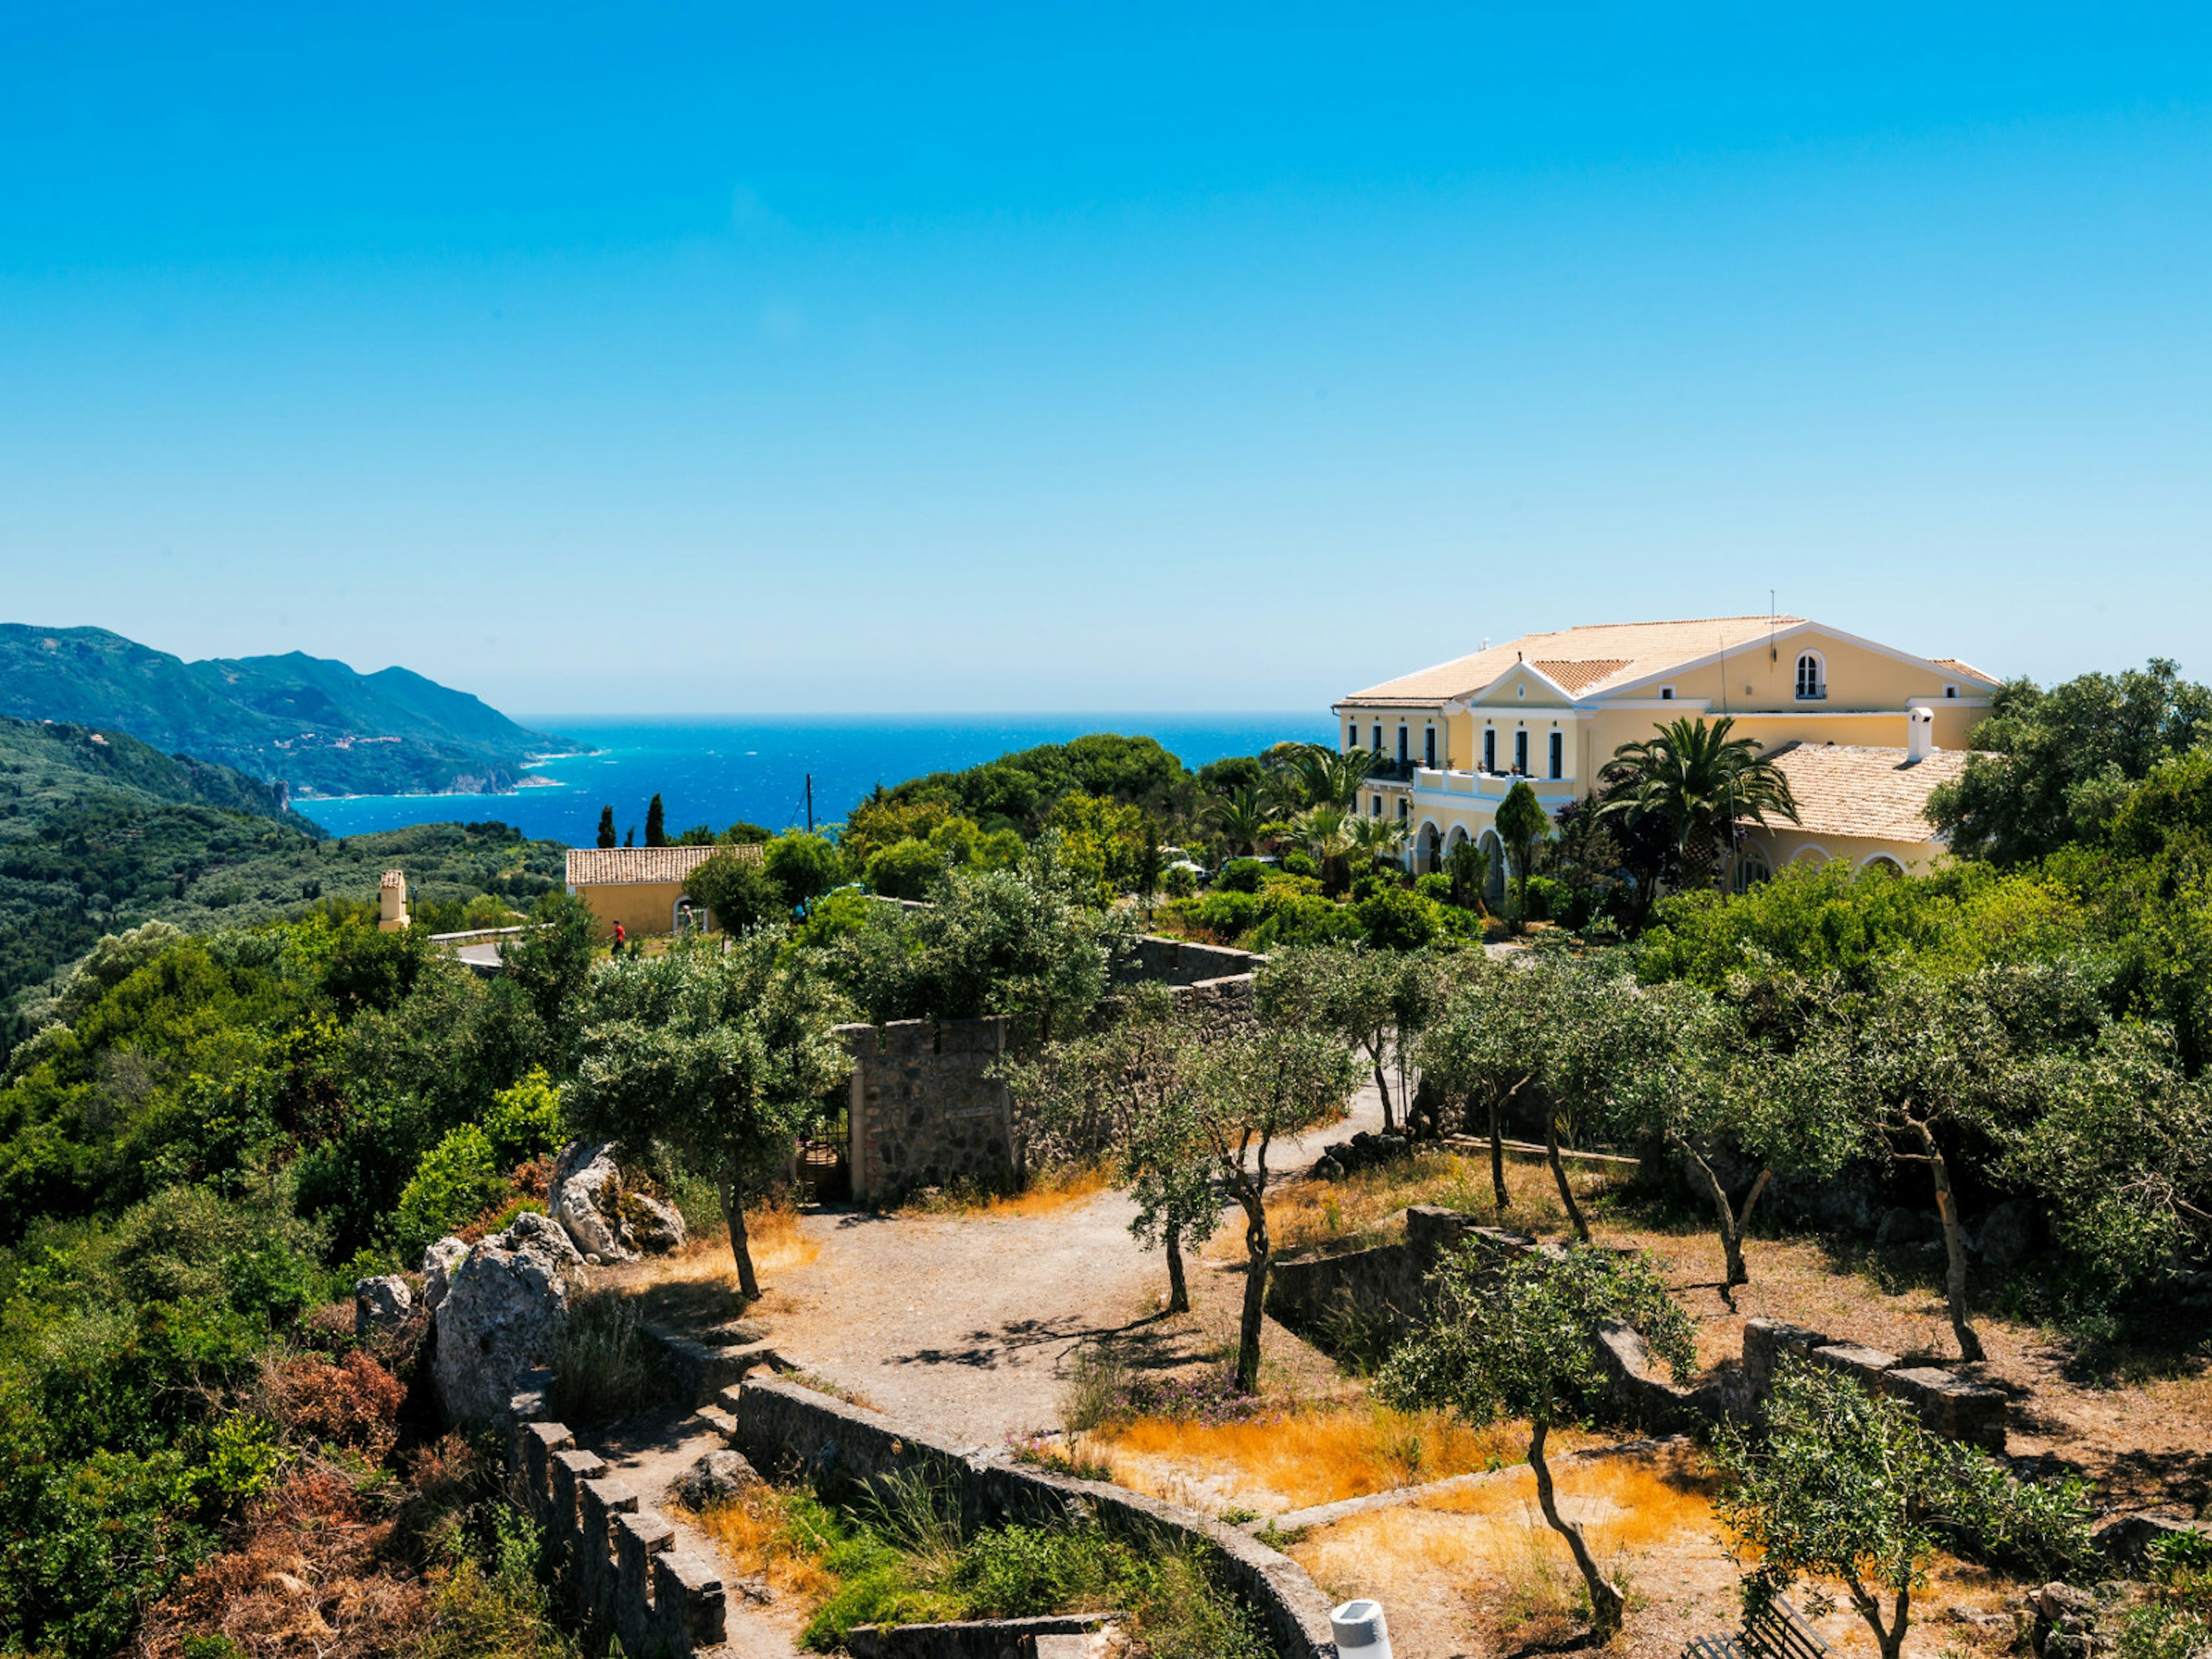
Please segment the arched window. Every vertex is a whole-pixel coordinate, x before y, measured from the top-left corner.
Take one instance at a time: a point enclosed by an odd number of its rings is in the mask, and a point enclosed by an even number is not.
[[[1738,851],[1731,874],[1731,889],[1735,895],[1741,896],[1752,888],[1771,879],[1771,870],[1764,851],[1754,845],[1746,845]]]
[[[1507,877],[1505,855],[1501,839],[1492,830],[1486,830],[1480,839],[1480,847],[1486,860],[1485,893],[1486,902],[1495,902],[1504,899]]]
[[[1905,874],[1904,867],[1897,860],[1887,854],[1877,854],[1868,858],[1861,866],[1861,874],[1871,872],[1887,877],[1900,878]]]
[[[1796,664],[1796,696],[1801,700],[1820,700],[1825,697],[1826,690],[1824,665],[1819,653],[1808,652],[1799,654]]]

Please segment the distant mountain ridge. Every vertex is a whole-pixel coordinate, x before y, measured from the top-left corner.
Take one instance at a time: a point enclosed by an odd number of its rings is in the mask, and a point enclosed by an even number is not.
[[[56,720],[126,732],[156,748],[223,764],[259,779],[283,781],[298,796],[504,791],[516,787],[527,759],[578,750],[582,745],[523,727],[473,696],[397,666],[363,676],[344,664],[302,653],[188,662],[98,628],[49,629],[0,623],[0,714],[27,720]]]

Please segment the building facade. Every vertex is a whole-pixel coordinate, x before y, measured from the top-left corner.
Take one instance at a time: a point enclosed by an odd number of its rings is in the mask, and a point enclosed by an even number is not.
[[[1586,626],[1531,635],[1349,695],[1334,706],[1344,748],[1369,750],[1376,759],[1359,809],[1406,823],[1414,869],[1434,869],[1459,840],[1472,840],[1490,853],[1492,884],[1503,881],[1506,862],[1492,823],[1506,792],[1524,778],[1549,812],[1589,793],[1618,749],[1680,717],[1734,718],[1736,735],[1754,738],[1790,779],[1802,823],[1752,831],[1727,875],[1738,889],[1792,861],[1847,858],[1856,867],[1880,862],[1903,871],[1924,867],[1944,850],[1923,814],[1928,793],[1960,775],[1969,732],[1990,711],[1996,680],[1956,659],[1923,658],[1800,617],[1760,617]]]
[[[581,899],[609,932],[619,922],[629,938],[681,933],[688,924],[711,921],[702,909],[695,919],[693,903],[685,895],[685,887],[694,870],[718,853],[728,852],[757,861],[763,856],[759,845],[568,849],[566,859],[566,890],[569,896]]]

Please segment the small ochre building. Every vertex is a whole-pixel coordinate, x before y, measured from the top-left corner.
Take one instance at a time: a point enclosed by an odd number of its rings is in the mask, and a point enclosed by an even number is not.
[[[1407,823],[1415,869],[1433,869],[1459,840],[1473,840],[1490,853],[1492,884],[1502,882],[1506,861],[1492,825],[1497,808],[1514,783],[1526,778],[1549,812],[1589,793],[1617,749],[1680,717],[1734,717],[1736,735],[1756,738],[1789,778],[1802,821],[1752,829],[1725,874],[1738,891],[1790,862],[1845,859],[1855,867],[1923,868],[1945,850],[1923,813],[1929,792],[1961,775],[1969,732],[1989,711],[1996,681],[1956,659],[1920,657],[1802,617],[1765,616],[1583,626],[1528,635],[1346,696],[1334,706],[1346,749],[1368,748],[1377,758],[1360,799],[1363,811]]]
[[[683,930],[696,908],[684,893],[686,883],[699,866],[719,853],[732,853],[757,860],[763,855],[758,845],[568,849],[566,859],[566,888],[569,896],[581,899],[609,932],[618,922],[629,936],[661,935]]]

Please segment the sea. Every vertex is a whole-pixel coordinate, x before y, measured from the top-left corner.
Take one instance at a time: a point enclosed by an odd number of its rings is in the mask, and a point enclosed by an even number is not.
[[[504,821],[532,838],[587,846],[594,843],[602,806],[612,805],[618,830],[634,830],[641,845],[647,802],[660,793],[669,835],[701,823],[719,830],[743,819],[777,831],[806,826],[810,808],[817,827],[837,823],[879,782],[887,787],[929,772],[966,768],[1016,750],[1098,732],[1151,735],[1193,769],[1215,758],[1258,752],[1284,739],[1333,743],[1335,726],[1326,712],[1291,713],[997,714],[871,717],[515,715],[520,724],[589,745],[591,752],[549,759],[530,768],[531,783],[507,793],[359,796],[295,801],[295,808],[334,835],[349,836],[435,822]]]

